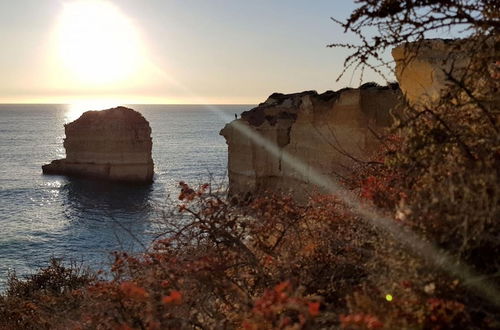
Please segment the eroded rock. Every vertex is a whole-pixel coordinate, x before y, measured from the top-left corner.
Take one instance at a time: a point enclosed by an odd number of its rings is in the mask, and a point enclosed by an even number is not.
[[[392,55],[396,63],[396,68],[395,73],[401,89],[407,100],[411,105],[419,107],[427,107],[437,103],[440,99],[447,88],[450,84],[449,75],[452,74],[456,77],[461,77],[464,70],[468,68],[471,60],[469,47],[472,46],[465,40],[429,39],[418,42],[402,44],[392,50]]]
[[[228,145],[228,169],[230,193],[236,195],[252,194],[266,191],[279,192],[291,192],[298,197],[302,197],[315,188],[310,182],[309,173],[313,170],[337,178],[348,174],[356,160],[368,160],[370,155],[379,144],[376,134],[381,134],[391,123],[390,109],[399,104],[400,91],[397,85],[382,87],[374,85],[365,85],[358,89],[344,89],[336,92],[328,91],[322,94],[312,91],[290,94],[272,94],[266,101],[250,111],[242,113],[241,118],[226,125],[219,134],[224,136]],[[303,171],[297,171],[288,162],[283,160],[283,151],[305,164]],[[265,143],[273,144],[273,152],[264,147]]]
[[[154,167],[151,155],[152,146],[151,129],[147,120],[138,112],[125,107],[119,107],[101,111],[88,111],[82,114],[80,118],[70,123],[65,125],[66,137],[64,141],[64,146],[66,150],[66,158],[53,161],[49,164],[41,166],[44,174],[57,174],[75,176],[91,177],[115,181],[122,181],[138,183],[149,183],[153,181]]]

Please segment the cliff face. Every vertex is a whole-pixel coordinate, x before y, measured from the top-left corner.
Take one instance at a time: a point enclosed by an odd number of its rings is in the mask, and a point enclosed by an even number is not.
[[[367,160],[368,156],[379,144],[374,132],[380,132],[391,124],[390,109],[399,104],[400,90],[396,87],[381,87],[368,85],[358,89],[345,89],[337,92],[329,91],[322,94],[311,91],[287,95],[275,93],[257,107],[242,114],[240,118],[226,125],[220,134],[224,136],[228,145],[228,169],[230,193],[238,195],[266,191],[290,191],[298,197],[304,196],[313,188],[309,182],[308,172],[312,169],[332,177],[346,175],[356,159]],[[289,162],[283,161],[284,153],[303,162],[305,166],[304,171],[298,171],[290,166]],[[269,152],[262,143],[275,144],[274,152]]]
[[[139,113],[131,109],[123,107],[119,107],[108,110],[85,112],[80,118],[71,123],[65,125],[66,138],[64,144],[66,151],[66,158],[54,161],[47,165],[42,166],[43,173],[93,177],[117,181],[140,182],[152,182],[153,176],[153,163],[151,155],[152,146],[151,129],[146,119]]]
[[[435,104],[440,98],[449,83],[447,74],[453,73],[454,76],[460,76],[460,72],[466,68],[470,62],[470,50],[467,50],[468,44],[466,40],[456,40],[430,39],[415,43],[409,43],[398,46],[392,50],[392,55],[396,63],[396,76],[402,91],[409,103],[414,106],[427,106],[431,104]]]

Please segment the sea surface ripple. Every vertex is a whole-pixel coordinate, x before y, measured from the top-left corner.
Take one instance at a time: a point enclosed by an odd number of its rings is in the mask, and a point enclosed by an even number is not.
[[[158,228],[158,224],[165,210],[178,195],[178,182],[182,180],[192,184],[198,184],[211,179],[221,183],[226,178],[227,158],[227,147],[223,137],[219,136],[219,132],[233,117],[252,106],[214,106],[209,108],[195,105],[130,105],[141,112],[151,125],[153,141],[153,159],[155,163],[155,182],[150,186],[141,187],[93,180],[71,179],[61,176],[42,176],[41,165],[66,155],[63,147],[64,125],[79,115],[69,105],[0,105],[0,289],[4,289],[9,271],[24,276],[46,265],[48,260],[53,257],[84,264],[96,269],[107,266],[111,259],[111,252],[117,250],[137,251],[148,245]]]

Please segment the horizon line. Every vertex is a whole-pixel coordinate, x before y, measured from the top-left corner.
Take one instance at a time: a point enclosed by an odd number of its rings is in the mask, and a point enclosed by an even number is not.
[[[208,106],[206,105],[215,106],[238,105],[244,106],[251,105],[255,105],[259,103],[117,103],[116,107],[117,106],[130,105],[179,105],[184,106],[193,105]],[[72,105],[77,104],[80,102],[70,103],[58,103],[36,102],[0,102],[0,105]]]

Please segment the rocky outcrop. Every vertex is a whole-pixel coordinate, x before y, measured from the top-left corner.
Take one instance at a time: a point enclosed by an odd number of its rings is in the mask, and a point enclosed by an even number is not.
[[[138,183],[150,183],[153,179],[153,161],[151,155],[152,146],[151,129],[148,122],[139,112],[123,107],[119,107],[101,111],[90,111],[83,113],[79,119],[65,125],[66,137],[64,141],[64,146],[66,150],[66,158],[53,161],[49,164],[42,166],[43,173],[90,177],[116,181],[122,181]]]
[[[417,43],[407,43],[397,47],[392,50],[392,55],[396,63],[396,76],[402,91],[409,103],[414,106],[427,106],[436,103],[450,84],[448,77],[451,73],[456,77],[460,77],[462,71],[468,67],[471,59],[470,54],[469,43],[465,40],[430,39],[428,40],[423,40]]]
[[[357,160],[366,160],[379,143],[376,135],[391,124],[390,109],[399,104],[400,91],[397,85],[382,87],[372,84],[366,84],[358,89],[344,89],[336,92],[328,91],[322,94],[312,91],[293,94],[272,94],[266,101],[255,108],[242,114],[240,118],[226,125],[219,134],[224,136],[228,145],[228,171],[230,191],[231,195],[237,195],[267,191],[291,192],[298,197],[304,196],[314,188],[310,183],[309,175],[312,169],[317,172],[335,177],[346,175]],[[300,172],[288,161],[284,161],[284,154],[301,161],[305,166]],[[265,144],[273,145],[275,148],[266,148]]]

